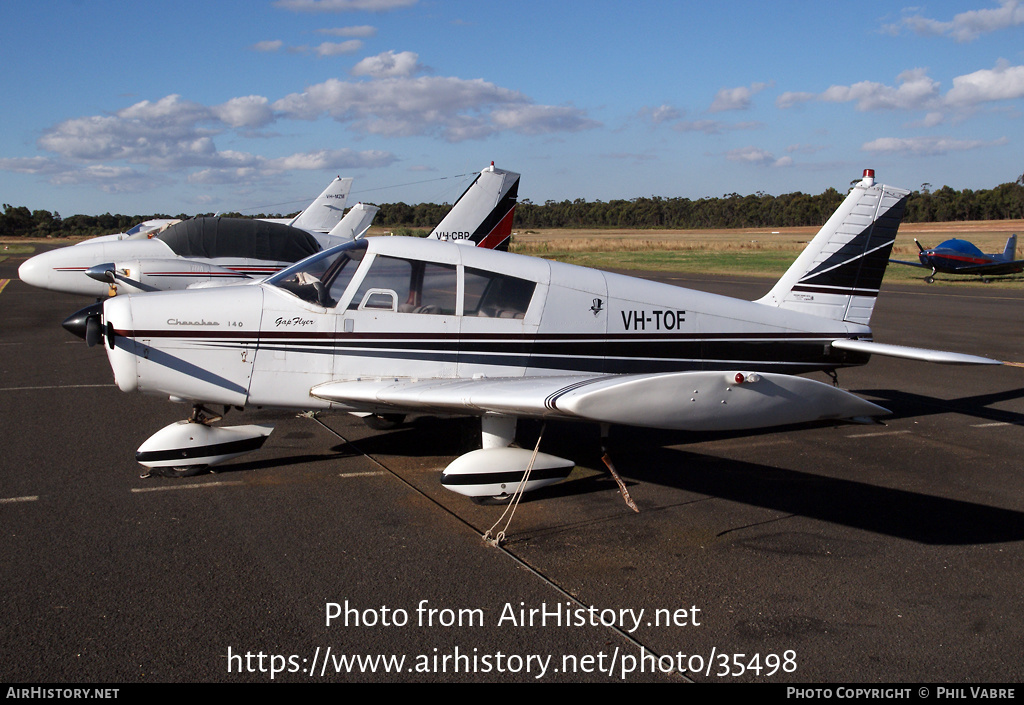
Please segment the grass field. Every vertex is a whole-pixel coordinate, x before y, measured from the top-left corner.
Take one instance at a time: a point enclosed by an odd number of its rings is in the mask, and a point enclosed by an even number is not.
[[[512,251],[590,267],[752,276],[776,279],[784,272],[817,231],[816,226],[785,229],[701,230],[586,230],[563,229],[520,231],[513,235]],[[1014,220],[901,225],[891,258],[917,262],[916,237],[927,248],[954,237],[969,240],[985,252],[1002,252],[1008,235],[1020,232],[1024,237],[1024,221]],[[886,271],[886,282],[923,283],[923,277],[931,271],[893,264]],[[941,274],[936,277],[936,286],[968,283],[977,284],[979,278]],[[1024,289],[1024,274],[995,278],[991,284]]]

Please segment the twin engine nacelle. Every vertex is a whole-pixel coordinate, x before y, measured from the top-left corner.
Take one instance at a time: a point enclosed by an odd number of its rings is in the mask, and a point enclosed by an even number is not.
[[[128,293],[186,289],[191,285],[210,282],[227,284],[240,283],[250,278],[247,274],[208,263],[183,259],[142,259],[106,263],[93,266],[86,270],[86,274],[95,280],[105,282],[115,288],[115,292]]]

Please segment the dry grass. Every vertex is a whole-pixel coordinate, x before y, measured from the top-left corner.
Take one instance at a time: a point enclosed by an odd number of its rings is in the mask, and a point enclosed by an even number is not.
[[[637,230],[617,229],[553,229],[517,231],[513,237],[513,250],[523,254],[542,255],[555,252],[579,253],[588,252],[695,251],[800,251],[818,230],[817,226],[780,229]],[[970,240],[985,252],[1001,252],[1009,235],[1015,233],[1024,234],[1024,220],[979,221],[901,225],[894,252],[901,255],[918,252],[913,238],[920,239],[926,247],[954,237]]]
[[[775,277],[780,276],[820,228],[814,227],[784,229],[698,230],[553,229],[520,231],[513,234],[512,252],[603,268],[658,270]],[[928,247],[955,237],[969,240],[985,252],[1002,252],[1008,235],[1019,232],[1024,237],[1024,220],[914,224],[902,224],[893,253],[893,259],[917,261],[918,249],[914,242],[915,237]],[[896,265],[888,268],[886,280],[910,283],[922,282],[924,270]],[[1014,288],[1024,286],[1024,276],[1013,276],[995,280]],[[975,278],[939,275],[946,280],[964,282]]]

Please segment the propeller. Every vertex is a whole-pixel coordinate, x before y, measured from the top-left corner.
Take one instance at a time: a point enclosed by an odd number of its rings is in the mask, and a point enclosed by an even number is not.
[[[919,250],[920,251],[924,253],[925,249],[917,239],[915,237],[914,241],[917,246],[918,246]]]
[[[103,303],[98,302],[76,312],[63,321],[62,326],[71,333],[85,340],[90,348],[101,341],[105,333],[109,343],[113,348],[113,327],[108,324],[105,331],[102,323]]]

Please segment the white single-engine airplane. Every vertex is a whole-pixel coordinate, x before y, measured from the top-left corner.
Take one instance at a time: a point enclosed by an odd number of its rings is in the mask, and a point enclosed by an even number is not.
[[[794,374],[864,364],[872,353],[952,364],[1000,364],[987,358],[873,343],[869,321],[909,191],[876,184],[870,169],[862,179],[778,283],[761,300],[750,302],[505,252],[399,237],[364,238],[317,254],[256,285],[113,298],[77,313],[64,324],[92,344],[103,342],[119,389],[165,396],[194,405],[191,418],[162,429],[139,448],[136,459],[144,466],[187,469],[217,463],[260,447],[272,428],[263,426],[215,427],[206,405],[338,410],[377,417],[415,413],[480,416],[483,448],[457,458],[440,476],[445,487],[476,498],[511,495],[529,467],[528,491],[567,477],[574,461],[512,447],[518,418],[544,418],[698,431],[740,430],[829,419],[865,420],[888,411],[841,389]]]

